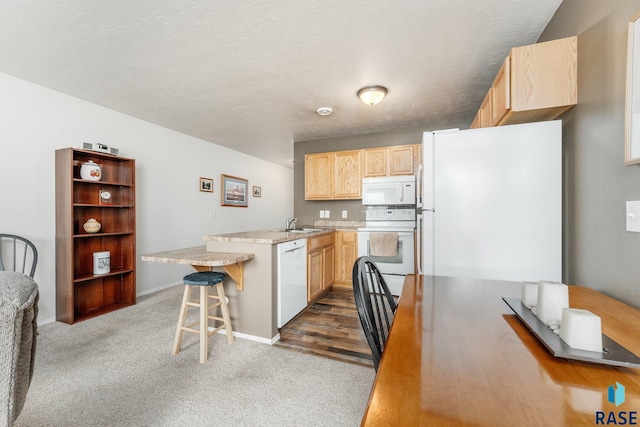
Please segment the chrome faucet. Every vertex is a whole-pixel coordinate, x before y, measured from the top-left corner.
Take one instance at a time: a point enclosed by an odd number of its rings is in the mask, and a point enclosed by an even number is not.
[[[295,229],[297,220],[297,218],[290,218],[286,220],[285,230],[288,230]]]

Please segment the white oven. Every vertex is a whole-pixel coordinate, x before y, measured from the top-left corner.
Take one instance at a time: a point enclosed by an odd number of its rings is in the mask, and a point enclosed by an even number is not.
[[[383,177],[363,178],[362,183],[362,204],[366,206],[410,206],[416,204],[416,178],[411,174],[406,176],[393,176]]]
[[[358,256],[370,256],[378,267],[391,291],[395,295],[400,295],[406,274],[415,273],[415,209],[410,209],[369,208],[366,212],[366,223],[364,227],[358,229]],[[372,250],[372,242],[376,243],[376,239],[387,239],[386,241],[382,240],[387,246],[384,251]]]

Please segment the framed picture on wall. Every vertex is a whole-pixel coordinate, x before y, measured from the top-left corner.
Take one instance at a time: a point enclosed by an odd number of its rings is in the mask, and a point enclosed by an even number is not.
[[[259,198],[260,196],[261,198],[261,187],[257,186],[253,186],[252,189],[253,193],[253,197]]]
[[[221,206],[248,207],[248,180],[241,178],[222,174],[221,177],[222,194],[221,195]]]
[[[625,165],[640,164],[640,15],[638,15],[629,22],[628,29],[627,73],[626,80],[625,131]]]
[[[200,177],[200,191],[203,192],[213,192],[213,179],[208,178]]]

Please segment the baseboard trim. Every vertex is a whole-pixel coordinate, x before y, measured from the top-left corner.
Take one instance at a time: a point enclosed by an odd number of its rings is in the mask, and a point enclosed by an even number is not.
[[[136,294],[136,297],[139,297],[154,293],[168,289],[183,284],[182,280],[178,281],[167,284],[154,288],[140,292]]]
[[[239,338],[266,344],[272,345],[280,339],[280,335],[279,333],[271,339],[247,334],[236,332],[232,332],[232,336]],[[217,332],[217,333],[226,335],[226,330],[223,329]],[[209,326],[209,331],[213,331],[215,328]]]
[[[272,345],[276,342],[280,340],[280,333],[270,339],[268,338],[251,335],[237,332],[233,332],[233,336],[239,338],[266,344]],[[167,284],[144,291],[136,294],[136,297],[139,297],[154,293],[168,289],[184,283],[181,281],[177,281],[172,283]],[[42,325],[55,322],[57,318],[53,317],[53,318],[38,320],[37,325]],[[226,331],[224,329],[217,332],[226,335]],[[209,330],[213,330],[214,328],[209,327]]]

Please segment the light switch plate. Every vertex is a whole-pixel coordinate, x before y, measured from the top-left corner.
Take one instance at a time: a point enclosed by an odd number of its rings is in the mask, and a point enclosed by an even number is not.
[[[325,212],[324,210],[320,210],[320,218],[325,218]]]
[[[325,218],[330,218],[330,212],[329,210],[325,210]]]
[[[344,219],[348,218],[348,214],[347,210],[342,210],[342,218]]]
[[[626,230],[632,232],[640,232],[640,201],[626,201]]]

